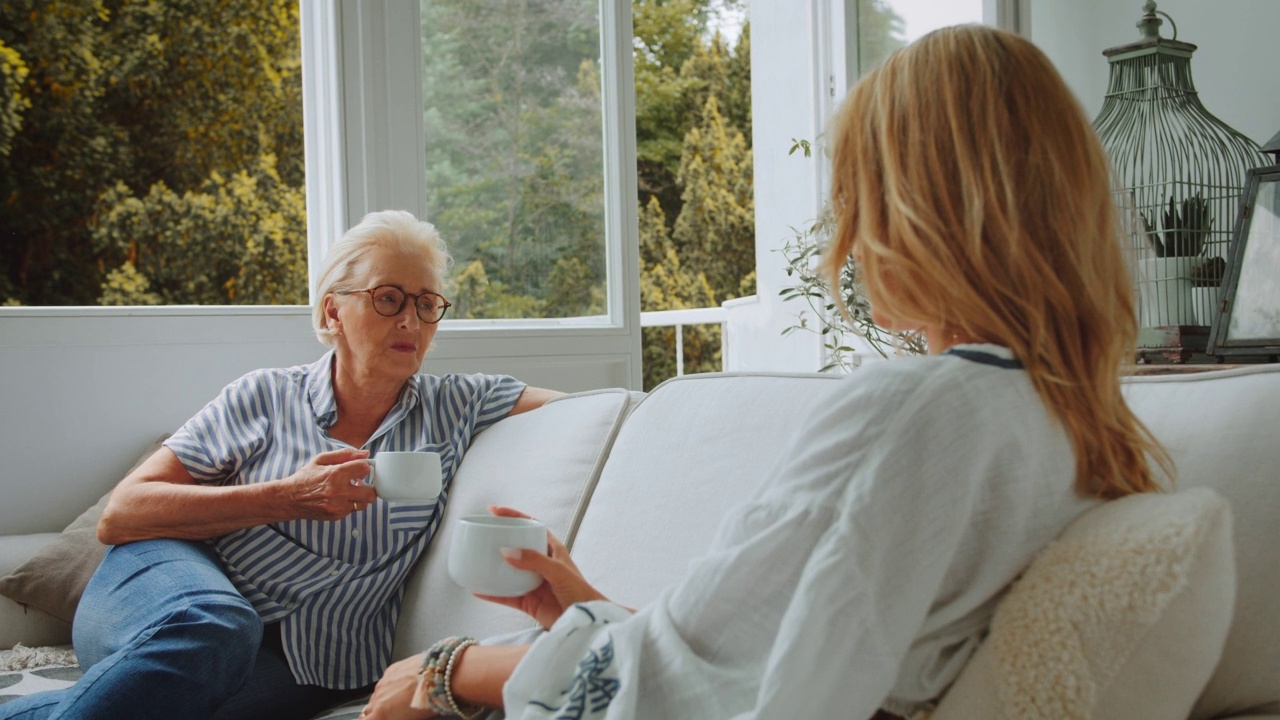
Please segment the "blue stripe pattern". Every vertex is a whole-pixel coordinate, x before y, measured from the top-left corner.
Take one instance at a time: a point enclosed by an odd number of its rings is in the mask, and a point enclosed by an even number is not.
[[[398,400],[365,447],[375,457],[379,451],[431,450],[441,454],[444,490],[436,502],[425,504],[379,501],[338,521],[297,520],[243,529],[210,541],[220,556],[228,576],[268,623],[280,621],[285,653],[298,683],[341,689],[359,688],[377,681],[389,663],[406,577],[438,528],[456,469],[476,433],[507,415],[526,386],[508,375],[415,375],[407,383]],[[320,452],[350,447],[326,434],[338,417],[331,378],[332,351],[312,365],[255,371],[235,381],[165,442],[195,479],[201,484],[244,485],[286,478]]]

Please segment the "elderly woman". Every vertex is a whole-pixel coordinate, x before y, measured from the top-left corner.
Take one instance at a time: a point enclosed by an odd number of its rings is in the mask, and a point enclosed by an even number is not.
[[[86,674],[69,690],[35,694],[0,707],[0,718],[302,718],[375,683],[388,664],[406,578],[440,523],[454,472],[477,432],[506,416],[536,408],[555,395],[505,376],[417,374],[449,304],[440,294],[449,257],[434,227],[402,211],[369,214],[333,247],[318,278],[314,318],[316,335],[333,349],[312,365],[255,371],[234,382],[165,442],[165,446],[117,486],[98,526],[99,539],[112,546],[83,594],[73,628],[73,642]],[[384,451],[431,450],[441,455],[445,492],[428,504],[386,502],[367,483],[369,459]]]

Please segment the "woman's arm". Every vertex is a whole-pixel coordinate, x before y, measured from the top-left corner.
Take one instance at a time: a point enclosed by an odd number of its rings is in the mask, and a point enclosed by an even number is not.
[[[452,674],[451,690],[456,701],[463,705],[501,708],[503,688],[515,667],[528,651],[529,646],[485,646],[473,645],[464,649],[458,656]],[[378,682],[374,692],[361,716],[364,720],[406,720],[431,717],[430,710],[411,707],[411,701],[420,681],[420,672],[424,655],[420,653],[390,665]]]
[[[512,416],[538,408],[551,400],[564,394],[563,392],[533,387],[526,387],[510,411],[508,416]]]
[[[501,708],[503,688],[518,664],[529,650],[529,645],[507,646],[486,646],[474,645],[464,649],[457,659],[452,676],[451,690],[456,698],[464,704]]]
[[[98,538],[103,544],[120,544],[154,538],[207,539],[248,527],[302,518],[326,520],[340,519],[376,500],[375,490],[357,481],[368,475],[367,452],[346,449],[320,454],[288,478],[246,485],[212,486],[198,485],[171,449],[164,446],[116,486],[97,526]]]

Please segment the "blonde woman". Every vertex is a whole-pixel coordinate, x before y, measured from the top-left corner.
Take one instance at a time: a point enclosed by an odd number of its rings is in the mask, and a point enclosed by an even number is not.
[[[985,27],[961,26],[934,32],[895,54],[856,85],[835,121],[832,200],[839,227],[824,260],[832,280],[850,253],[860,262],[876,321],[886,328],[923,332],[932,355],[866,365],[851,376],[815,415],[757,496],[728,515],[709,553],[691,565],[687,579],[635,614],[601,598],[580,576],[553,538],[550,558],[527,552],[508,561],[543,574],[548,583],[515,603],[549,629],[530,647],[479,647],[453,637],[391,668],[380,682],[365,715],[377,719],[467,714],[484,706],[501,706],[514,718],[739,718],[908,716],[945,691],[975,650],[1006,587],[1071,520],[1098,502],[1159,488],[1147,458],[1166,456],[1122,400],[1118,375],[1135,342],[1135,320],[1111,196],[1107,159],[1084,114],[1047,58],[1022,37]]]

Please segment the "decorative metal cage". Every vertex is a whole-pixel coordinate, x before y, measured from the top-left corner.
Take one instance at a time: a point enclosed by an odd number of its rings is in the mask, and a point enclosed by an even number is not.
[[[1205,349],[1209,327],[1220,302],[1218,296],[1248,168],[1268,163],[1257,144],[1222,122],[1203,106],[1192,81],[1190,60],[1196,45],[1177,40],[1177,29],[1170,17],[1149,0],[1138,24],[1142,40],[1103,51],[1111,66],[1106,98],[1094,125],[1119,177],[1118,202],[1129,232],[1139,309],[1139,355],[1142,360],[1184,362]],[[1161,14],[1173,25],[1173,40],[1159,36],[1161,21]]]

